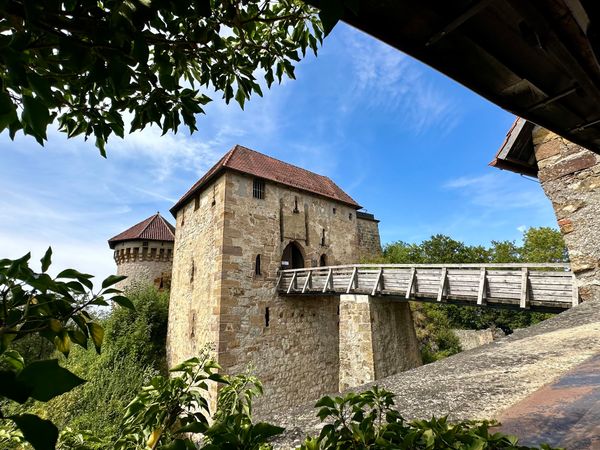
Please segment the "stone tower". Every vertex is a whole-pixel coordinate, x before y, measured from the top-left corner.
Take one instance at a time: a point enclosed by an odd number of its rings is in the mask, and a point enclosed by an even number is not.
[[[150,284],[160,289],[170,287],[175,231],[174,227],[158,213],[146,219],[108,240],[109,247],[114,250],[114,259],[118,267],[117,274],[129,277],[116,287],[123,289],[137,285],[145,285]]]
[[[377,220],[371,215],[359,213],[359,204],[328,178],[272,158],[241,146],[236,146],[202,177],[170,210],[176,219],[176,227],[167,349],[169,365],[173,365],[198,354],[205,345],[212,345],[219,363],[227,373],[241,373],[250,365],[264,384],[265,394],[255,405],[257,414],[269,407],[287,406],[314,400],[323,394],[337,391],[349,379],[358,379],[347,374],[353,367],[342,367],[348,359],[340,352],[369,352],[370,341],[358,339],[358,333],[367,326],[362,322],[341,332],[340,321],[349,316],[348,311],[366,310],[366,320],[370,322],[368,308],[379,309],[378,305],[341,305],[339,296],[285,298],[278,295],[276,287],[279,269],[359,263],[361,259],[378,256],[381,252]],[[393,306],[403,318],[394,321],[394,327],[414,345],[407,351],[411,356],[395,364],[392,370],[399,371],[421,364],[408,304],[396,302]],[[384,317],[396,317],[395,312],[388,312]],[[397,336],[398,331],[389,331],[388,336]],[[389,361],[396,361],[394,354],[388,356]],[[397,348],[390,344],[388,350]]]

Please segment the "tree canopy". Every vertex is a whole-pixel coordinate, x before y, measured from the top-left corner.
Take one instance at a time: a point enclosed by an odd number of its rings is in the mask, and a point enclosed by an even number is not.
[[[192,133],[196,128],[196,114],[204,113],[204,106],[211,100],[205,93],[216,90],[228,104],[234,98],[242,108],[253,93],[262,95],[260,76],[268,86],[285,76],[294,79],[294,65],[309,49],[316,53],[325,31],[316,10],[299,0],[195,0],[188,2],[169,0],[5,0],[0,3],[0,132],[7,130],[13,140],[19,130],[33,137],[42,145],[47,138],[47,128],[55,119],[66,136],[93,136],[100,151],[104,156],[106,142],[112,134],[123,137],[125,133],[142,129],[151,124],[159,126],[163,132],[177,131],[182,121]],[[326,14],[323,20],[329,30],[336,21]]]

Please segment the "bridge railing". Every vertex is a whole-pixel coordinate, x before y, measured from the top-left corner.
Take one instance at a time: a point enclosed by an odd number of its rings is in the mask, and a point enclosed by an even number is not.
[[[281,270],[276,287],[281,295],[366,294],[374,296],[385,296],[408,300],[464,303],[476,305],[511,306],[527,309],[546,310],[559,310],[568,308],[580,303],[576,282],[568,264],[558,263],[532,264],[526,263],[502,264],[361,264]]]

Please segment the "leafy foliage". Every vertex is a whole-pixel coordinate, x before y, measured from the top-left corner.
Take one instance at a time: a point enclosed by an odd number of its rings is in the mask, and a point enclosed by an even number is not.
[[[523,245],[519,246],[514,241],[493,241],[489,247],[467,245],[444,235],[435,235],[419,244],[399,242],[388,244],[384,249],[383,262],[396,263],[496,263],[519,262],[568,262],[568,254],[560,231],[547,227],[540,228],[530,228],[524,232]],[[412,304],[416,327],[424,362],[431,362],[461,351],[458,341],[451,328],[482,329],[493,327],[501,328],[505,333],[510,333],[515,329],[529,326],[547,318],[549,314],[464,306],[425,304]]]
[[[16,260],[0,259],[0,399],[4,410],[8,400],[22,404],[30,400],[47,402],[82,384],[84,380],[58,364],[58,360],[50,359],[27,362],[19,352],[11,347],[15,342],[33,336],[47,340],[63,355],[68,356],[73,343],[86,349],[90,340],[98,353],[102,344],[104,331],[87,310],[91,305],[108,305],[106,297],[112,294],[115,302],[128,306],[128,300],[122,296],[120,291],[110,287],[125,277],[110,276],[102,282],[102,287],[98,293],[93,292],[92,276],[70,269],[64,270],[53,278],[47,272],[51,264],[52,251],[50,247],[41,260],[41,273],[34,272],[29,265],[30,253]],[[6,415],[0,410],[0,421],[11,421],[19,430],[24,439],[37,450],[53,449],[58,439],[58,430],[53,423],[34,414],[24,413]]]
[[[19,130],[34,137],[41,145],[47,138],[47,127],[56,119],[62,132],[70,136],[95,136],[96,145],[104,156],[106,143],[111,133],[123,138],[126,128],[124,114],[131,116],[129,131],[141,130],[150,124],[157,124],[164,132],[177,131],[181,121],[192,131],[196,130],[196,114],[202,113],[210,99],[204,92],[211,88],[221,93],[226,102],[235,99],[242,108],[253,92],[262,96],[261,85],[254,74],[261,72],[268,87],[277,79],[281,82],[283,76],[294,78],[294,65],[308,49],[316,52],[324,33],[316,11],[299,0],[197,0],[190,2],[166,0],[81,0],[76,2],[68,0],[7,0],[0,3],[0,132],[7,129],[12,139]],[[336,23],[329,13],[329,29]]]
[[[318,417],[323,421],[327,421],[319,436],[307,438],[300,448],[301,450],[376,449],[408,449],[412,450],[455,449],[527,450],[532,448],[518,445],[517,437],[496,433],[491,433],[489,429],[496,422],[480,421],[467,421],[452,423],[445,417],[428,420],[405,421],[398,411],[394,409],[394,394],[376,387],[359,394],[350,393],[342,397],[323,397],[315,406],[319,408]],[[550,446],[542,445],[541,449],[550,450]]]

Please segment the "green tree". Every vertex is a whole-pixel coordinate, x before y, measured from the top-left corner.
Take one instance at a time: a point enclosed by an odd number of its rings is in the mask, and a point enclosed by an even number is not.
[[[561,232],[555,229],[548,227],[541,227],[537,228],[529,228],[524,232],[523,245],[521,249],[521,259],[525,262],[539,263],[554,262],[568,262],[568,253]]]
[[[19,130],[34,137],[41,145],[47,138],[46,127],[56,119],[62,132],[69,136],[95,136],[97,146],[104,156],[106,141],[112,133],[123,137],[125,132],[142,129],[150,124],[157,124],[165,132],[178,130],[181,120],[192,131],[196,130],[196,114],[204,113],[204,105],[211,99],[204,93],[212,89],[220,92],[227,103],[234,98],[242,107],[253,93],[263,95],[257,74],[261,74],[268,86],[285,76],[294,79],[294,65],[308,49],[316,52],[323,35],[323,29],[316,10],[299,0],[196,0],[189,2],[169,0],[46,0],[42,2],[31,0],[7,0],[0,3],[0,132],[7,129],[12,139]],[[336,20],[324,15],[329,30]]]

